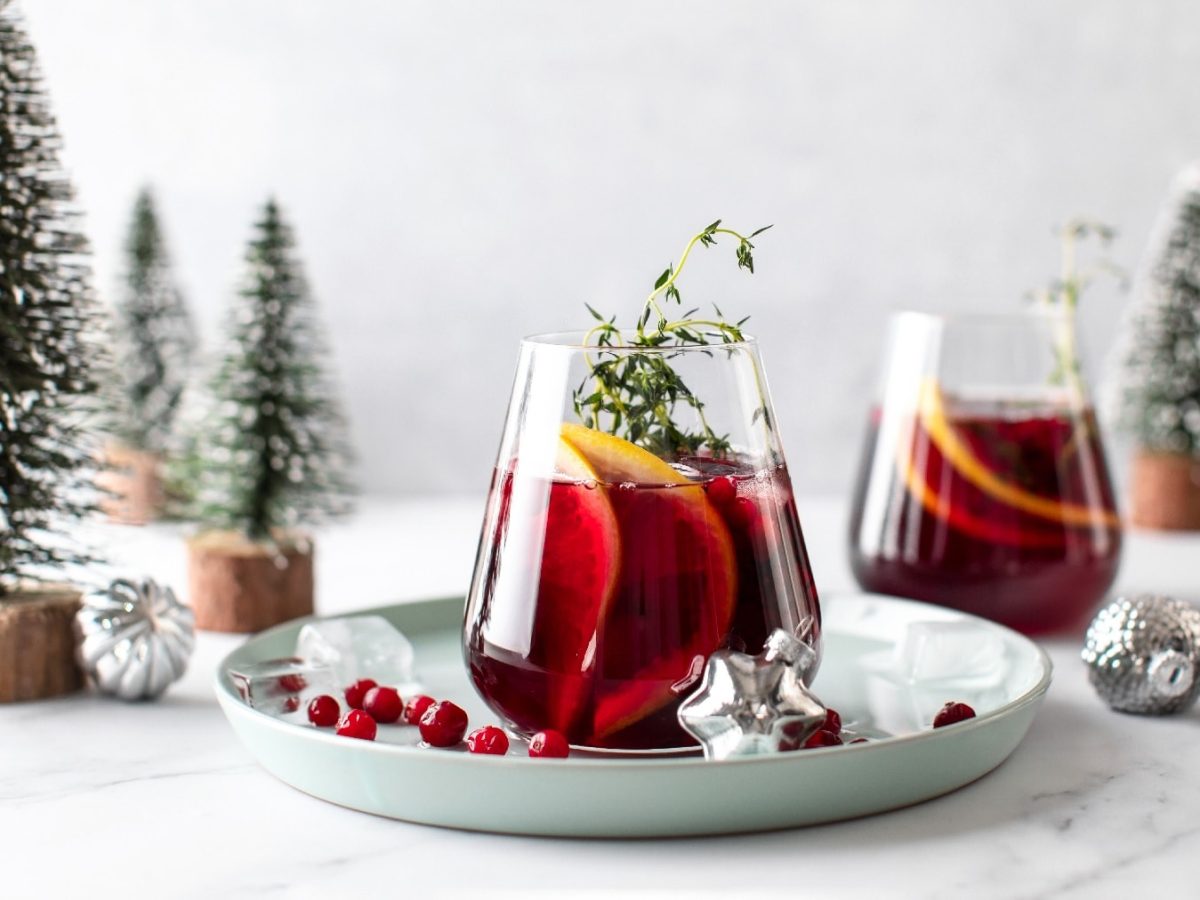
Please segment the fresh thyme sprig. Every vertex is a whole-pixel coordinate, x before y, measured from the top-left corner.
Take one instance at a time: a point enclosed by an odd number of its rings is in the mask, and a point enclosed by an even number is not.
[[[677,264],[671,263],[656,280],[638,318],[635,333],[628,342],[612,316],[607,318],[588,305],[588,310],[597,322],[583,339],[585,345],[598,347],[596,355],[588,354],[589,373],[573,395],[575,413],[587,426],[609,431],[662,456],[708,450],[715,457],[727,456],[731,448],[727,435],[718,435],[707,421],[704,402],[692,392],[670,363],[680,354],[662,348],[731,344],[745,340],[741,329],[748,317],[730,323],[714,303],[715,318],[697,317],[698,309],[690,309],[672,321],[665,310],[671,303],[683,307],[677,280],[695,246],[715,246],[719,234],[735,238],[738,267],[754,273],[753,239],[772,226],[763,227],[746,236],[722,226],[718,219],[690,239]],[[687,431],[675,421],[675,408],[681,403],[695,411],[700,431]],[[764,406],[755,416],[763,416],[766,427],[771,427]],[[629,348],[645,348],[654,352],[627,352]],[[621,347],[622,353],[603,349]]]
[[[1078,266],[1078,243],[1090,237],[1097,238],[1105,252],[1116,235],[1115,229],[1099,221],[1084,219],[1073,219],[1059,230],[1061,245],[1060,276],[1035,294],[1036,300],[1046,308],[1059,310],[1060,316],[1055,337],[1056,365],[1050,377],[1050,384],[1071,387],[1079,397],[1083,395],[1083,388],[1076,332],[1076,311],[1083,292],[1100,274],[1112,275],[1123,281],[1125,276],[1124,271],[1105,256],[1082,272]]]

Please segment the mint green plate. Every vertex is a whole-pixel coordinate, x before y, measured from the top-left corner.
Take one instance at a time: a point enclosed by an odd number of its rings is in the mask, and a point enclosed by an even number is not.
[[[837,595],[824,600],[825,657],[814,688],[825,703],[838,709],[849,728],[863,733],[896,735],[855,745],[720,762],[686,758],[573,757],[562,761],[522,757],[519,741],[506,758],[416,747],[412,727],[383,726],[375,743],[338,737],[329,730],[275,718],[249,707],[238,696],[227,674],[231,668],[292,654],[301,619],[254,636],[225,658],[217,673],[216,696],[239,738],[267,771],[306,794],[352,809],[418,823],[517,834],[610,837],[699,835],[774,829],[815,824],[887,811],[945,794],[984,776],[1006,759],[1025,736],[1051,680],[1051,661],[1033,642],[1003,627],[938,607],[874,595]],[[413,641],[419,673],[432,695],[455,700],[466,709],[474,725],[496,721],[469,685],[459,648],[463,601],[455,597],[362,611],[384,616]],[[895,646],[913,622],[974,623],[973,636],[990,635],[992,658],[1002,661],[986,684],[956,683],[951,697],[944,683],[899,680],[891,671]],[[928,727],[934,713],[946,700],[965,700],[978,710],[976,719],[934,731]],[[938,646],[948,660],[956,657],[953,633]]]

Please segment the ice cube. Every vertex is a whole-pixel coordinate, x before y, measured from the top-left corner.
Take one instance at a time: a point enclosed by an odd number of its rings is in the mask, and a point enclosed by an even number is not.
[[[409,640],[381,616],[352,616],[319,621],[303,626],[297,640],[296,655],[309,662],[329,666],[339,685],[346,686],[361,678],[371,678],[380,684],[394,686],[402,693],[419,687],[413,669],[414,652]]]
[[[1004,680],[1008,668],[1003,637],[996,629],[982,623],[968,622],[938,622],[928,621],[908,624],[905,634],[895,647],[896,674],[911,684],[937,684],[944,687],[958,686],[964,689],[983,690],[997,686]]]
[[[230,671],[230,677],[240,696],[249,706],[273,716],[289,716],[303,710],[311,698],[323,693],[338,694],[333,672],[329,666],[295,657],[287,657],[239,667]]]

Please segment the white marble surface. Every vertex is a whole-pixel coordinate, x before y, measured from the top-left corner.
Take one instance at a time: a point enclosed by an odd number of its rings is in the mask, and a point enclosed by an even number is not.
[[[1086,683],[1074,637],[1045,642],[1056,664],[1055,683],[1026,741],[998,771],[950,796],[894,813],[839,824],[768,834],[679,841],[594,841],[533,839],[453,832],[380,819],[338,808],[295,792],[259,769],[237,742],[217,707],[209,685],[217,662],[239,639],[204,634],[186,678],[156,705],[127,705],[90,694],[0,709],[0,898],[98,897],[387,896],[662,897],[744,896],[755,886],[764,896],[974,898],[1195,896],[1200,845],[1200,712],[1161,721],[1108,713]],[[463,500],[370,502],[355,520],[321,535],[318,562],[321,611],[332,613],[385,602],[462,591],[469,577],[482,503]],[[1133,534],[1129,542],[1120,587],[1165,590],[1200,600],[1200,539]],[[843,553],[844,508],[836,502],[812,499],[800,507],[819,583],[826,592],[853,587]],[[142,529],[105,528],[103,536],[117,557],[182,586],[181,530],[167,526]]]

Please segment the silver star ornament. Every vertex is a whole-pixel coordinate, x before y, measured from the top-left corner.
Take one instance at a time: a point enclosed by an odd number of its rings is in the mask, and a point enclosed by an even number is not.
[[[824,720],[826,709],[807,688],[806,681],[816,661],[816,654],[810,646],[782,629],[776,629],[769,637],[761,654],[754,656],[730,650],[719,650],[710,655],[699,687],[678,709],[678,720],[681,726],[701,743],[706,759],[715,760],[772,753],[798,748]]]

